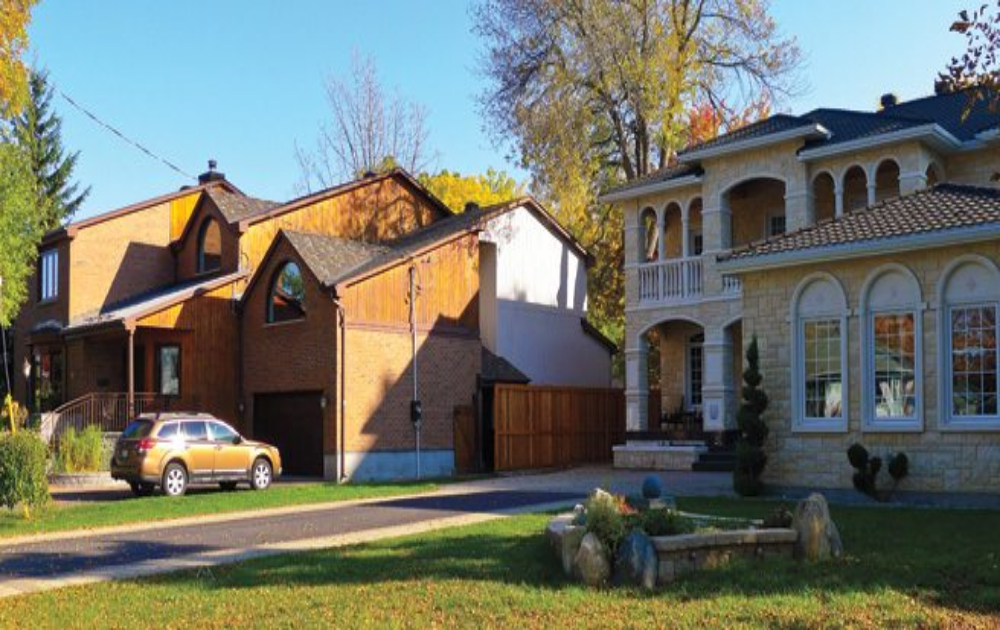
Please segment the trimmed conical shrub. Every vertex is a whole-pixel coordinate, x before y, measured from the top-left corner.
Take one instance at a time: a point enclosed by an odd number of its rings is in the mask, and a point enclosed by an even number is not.
[[[767,395],[760,387],[763,378],[760,372],[758,342],[755,334],[746,352],[747,366],[743,373],[742,401],[737,414],[737,427],[739,434],[736,449],[737,464],[734,473],[734,490],[742,496],[755,496],[760,494],[762,490],[761,475],[767,462],[767,456],[763,448],[770,430],[761,417],[768,406],[769,400]]]

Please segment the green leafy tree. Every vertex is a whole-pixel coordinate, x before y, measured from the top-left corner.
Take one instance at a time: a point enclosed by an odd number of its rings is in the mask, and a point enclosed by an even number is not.
[[[455,213],[464,211],[467,203],[474,203],[481,206],[485,206],[503,202],[524,194],[524,187],[505,172],[489,168],[485,174],[463,175],[456,171],[443,170],[435,174],[421,173],[417,179]]]
[[[737,463],[734,472],[734,488],[741,496],[755,496],[760,494],[762,490],[761,475],[767,462],[764,446],[770,430],[762,417],[769,404],[769,397],[760,387],[763,378],[760,369],[758,340],[754,334],[746,352],[747,366],[743,373],[742,402],[737,413],[737,427],[739,434],[736,451]]]
[[[36,190],[30,166],[25,153],[15,144],[8,142],[0,142],[0,276],[3,280],[0,302],[0,325],[7,328],[27,297],[27,281],[32,272],[43,227],[36,209]]]
[[[30,97],[20,114],[11,119],[10,138],[22,148],[26,155],[36,182],[36,187],[39,199],[38,206],[41,210],[43,228],[47,230],[55,228],[73,216],[90,192],[89,187],[81,191],[72,178],[80,152],[67,153],[63,147],[61,135],[62,120],[51,108],[53,90],[44,71],[32,72],[29,82]]]
[[[37,0],[0,0],[0,116],[8,116],[20,111],[27,99],[28,93],[28,70],[22,58],[23,54],[29,47],[28,27],[31,17],[31,9]]]
[[[800,56],[795,41],[781,36],[764,0],[650,0],[646,2],[622,2],[615,0],[481,0],[473,10],[474,27],[485,43],[481,69],[489,83],[480,100],[481,110],[497,144],[511,147],[516,158],[532,175],[531,190],[551,207],[560,220],[597,258],[590,276],[591,312],[600,328],[619,342],[622,338],[624,303],[622,213],[597,202],[599,192],[668,166],[688,139],[689,110],[705,103],[720,115],[722,132],[745,120],[747,111],[761,111],[795,90],[794,72]]]

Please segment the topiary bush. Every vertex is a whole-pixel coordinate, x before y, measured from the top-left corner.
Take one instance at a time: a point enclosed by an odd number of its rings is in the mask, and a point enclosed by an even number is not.
[[[761,494],[763,487],[760,477],[767,463],[767,455],[763,449],[770,430],[761,417],[769,405],[769,398],[760,386],[763,378],[760,372],[758,340],[754,334],[746,352],[747,367],[743,373],[742,402],[737,413],[737,427],[739,435],[736,448],[736,466],[734,470],[734,490],[742,496],[755,496]]]
[[[101,469],[103,461],[104,448],[102,431],[96,426],[89,426],[78,433],[72,428],[68,429],[59,439],[57,462],[57,467],[60,471],[69,473],[88,472],[95,472]]]
[[[21,505],[25,518],[30,518],[32,510],[44,506],[50,499],[46,475],[47,447],[36,432],[20,431],[16,433],[0,434],[0,503],[10,511]]]
[[[899,484],[908,474],[908,457],[902,452],[896,453],[890,457],[887,467],[890,477],[894,480],[891,489],[881,491],[878,487],[878,478],[883,466],[883,459],[878,456],[871,456],[866,448],[858,443],[849,446],[847,453],[849,462],[855,470],[852,476],[852,483],[858,491],[880,501],[888,501]]]

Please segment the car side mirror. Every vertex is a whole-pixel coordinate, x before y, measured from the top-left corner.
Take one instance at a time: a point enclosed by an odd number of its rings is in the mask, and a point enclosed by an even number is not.
[[[243,440],[242,436],[238,435],[237,435],[233,438],[232,442],[234,445],[238,445],[242,443],[244,441]]]

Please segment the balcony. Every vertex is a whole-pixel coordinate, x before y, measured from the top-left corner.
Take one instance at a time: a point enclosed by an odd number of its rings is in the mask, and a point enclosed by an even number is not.
[[[742,290],[740,279],[732,276],[723,276],[716,281],[714,290],[710,281],[715,269],[707,275],[704,262],[701,257],[684,258],[652,262],[637,265],[638,279],[638,298],[640,304],[672,305],[698,302],[707,295],[719,295],[723,297],[740,297]]]

